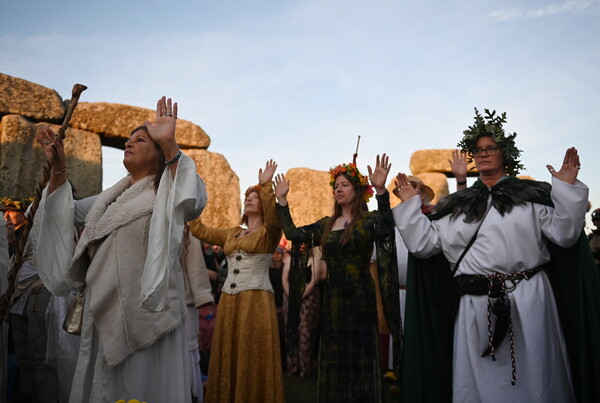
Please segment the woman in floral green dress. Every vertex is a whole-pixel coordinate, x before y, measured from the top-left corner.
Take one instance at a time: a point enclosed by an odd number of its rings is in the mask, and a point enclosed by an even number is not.
[[[377,156],[375,170],[368,169],[372,186],[368,184],[368,178],[360,174],[355,163],[340,165],[330,171],[335,201],[333,216],[323,218],[315,223],[299,228],[294,226],[289,210],[286,197],[290,186],[281,173],[275,179],[275,192],[278,202],[278,210],[286,238],[292,241],[321,246],[327,269],[321,311],[321,332],[318,379],[318,394],[320,402],[382,402],[382,376],[380,367],[375,286],[369,271],[369,266],[375,243],[385,240],[393,242],[393,220],[389,203],[389,195],[385,187],[386,178],[391,166],[388,162],[388,157],[384,154],[381,159]],[[398,300],[397,271],[388,261],[385,278],[387,294],[396,294],[396,305]],[[377,194],[378,210],[369,213],[366,204],[373,193],[373,186]]]

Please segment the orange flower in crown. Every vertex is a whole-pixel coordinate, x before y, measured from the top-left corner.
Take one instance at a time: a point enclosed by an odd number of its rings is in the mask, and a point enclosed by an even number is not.
[[[336,177],[341,174],[345,174],[353,184],[359,188],[363,188],[363,197],[366,204],[374,194],[373,186],[369,184],[368,180],[368,176],[363,176],[359,171],[355,163],[354,162],[349,164],[341,164],[329,170],[330,178],[330,185],[334,188]]]

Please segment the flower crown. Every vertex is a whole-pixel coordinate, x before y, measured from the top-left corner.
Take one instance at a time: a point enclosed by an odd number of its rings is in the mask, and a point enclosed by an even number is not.
[[[330,178],[330,185],[334,188],[336,177],[341,174],[345,174],[353,184],[359,188],[363,188],[363,198],[366,203],[370,200],[374,193],[373,186],[369,184],[368,180],[368,176],[363,176],[359,171],[355,163],[351,163],[349,164],[341,164],[329,170]]]
[[[511,176],[516,176],[524,167],[519,159],[521,152],[516,146],[514,140],[518,133],[515,133],[506,135],[503,126],[506,121],[506,113],[504,112],[500,115],[496,117],[496,111],[489,112],[489,109],[484,109],[485,117],[480,114],[478,109],[475,107],[475,123],[463,132],[464,136],[457,146],[464,152],[468,154],[467,162],[470,163],[473,159],[471,154],[474,149],[479,138],[485,136],[490,136],[492,139],[501,149],[504,162],[504,169],[505,173]]]
[[[29,206],[35,199],[32,197],[21,199],[13,199],[9,197],[2,197],[0,200],[0,210],[13,210],[25,212]]]

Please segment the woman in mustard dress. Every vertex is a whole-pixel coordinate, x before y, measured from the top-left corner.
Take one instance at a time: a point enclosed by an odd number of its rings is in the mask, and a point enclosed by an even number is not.
[[[193,235],[207,242],[223,246],[228,262],[228,275],[222,289],[211,353],[205,401],[209,403],[216,402],[284,402],[278,325],[273,290],[269,278],[269,269],[272,257],[282,235],[281,226],[276,212],[272,181],[277,164],[272,160],[267,162],[264,170],[259,170],[259,184],[246,190],[242,222],[246,228],[239,226],[228,229],[217,229],[204,226],[200,220],[192,221],[190,225]]]

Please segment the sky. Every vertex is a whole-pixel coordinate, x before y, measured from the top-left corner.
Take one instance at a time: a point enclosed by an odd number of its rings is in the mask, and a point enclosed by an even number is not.
[[[546,163],[559,167],[568,146],[578,147],[581,160],[580,179],[589,186],[592,208],[600,207],[600,164],[597,128],[600,105],[600,0],[502,1],[407,1],[403,0],[237,1],[174,0],[170,1],[23,1],[2,2],[0,17],[0,72],[53,88],[66,100],[75,82],[89,86],[79,101],[120,103],[153,109],[159,96],[168,95],[179,103],[179,117],[200,125],[211,138],[210,151],[223,154],[239,178],[242,190],[256,182],[258,169],[271,157],[279,163],[279,173],[298,166],[322,170],[351,160],[360,134],[358,165],[363,172],[379,152],[390,155],[393,173],[409,171],[410,154],[419,149],[454,148],[473,120],[474,107],[508,113],[507,132],[516,132],[526,174],[540,180],[550,180]],[[124,175],[121,150],[104,149],[104,186],[110,186]]]

